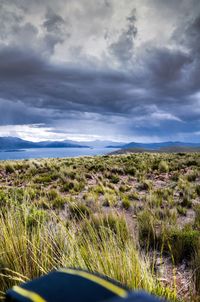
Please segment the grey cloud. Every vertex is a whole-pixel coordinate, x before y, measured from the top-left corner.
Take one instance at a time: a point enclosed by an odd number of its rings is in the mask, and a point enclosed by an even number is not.
[[[65,23],[63,19],[60,15],[54,13],[53,11],[49,10],[48,11],[46,15],[46,18],[43,24],[43,25],[49,33],[50,32],[58,32],[60,31],[60,27],[62,27]]]
[[[40,1],[35,0],[31,3],[32,8],[26,7],[26,1],[12,0],[12,4],[21,8],[17,10],[11,10],[6,19],[0,18],[0,22],[4,31],[0,31],[0,36],[2,40],[0,44],[0,125],[42,123],[56,127],[61,124],[75,127],[81,126],[80,131],[84,131],[84,122],[88,132],[94,124],[98,125],[98,131],[107,124],[114,131],[130,135],[134,132],[138,135],[146,134],[150,136],[154,134],[164,137],[168,131],[176,133],[195,131],[199,131],[200,110],[198,100],[194,95],[200,92],[200,35],[200,18],[195,10],[195,15],[176,23],[174,33],[167,45],[154,44],[152,40],[138,47],[135,53],[135,44],[140,32],[136,18],[136,12],[132,11],[123,24],[122,30],[116,40],[112,37],[112,33],[107,34],[108,48],[104,47],[102,58],[94,60],[93,49],[88,48],[90,52],[84,52],[88,45],[94,45],[99,36],[103,35],[108,28],[103,27],[102,22],[112,14],[115,6],[115,1],[110,0],[94,2],[88,1],[77,2],[73,10],[73,17],[66,21],[66,16],[62,15],[58,2],[58,10],[55,1],[44,1],[39,23],[33,19],[24,19],[22,10],[26,8],[27,14],[37,11]],[[87,26],[85,30],[88,38],[82,45],[71,42],[74,32],[72,18],[80,18],[83,26]],[[64,63],[54,60],[55,48],[69,39],[69,48],[60,49],[61,61],[69,61]],[[81,63],[72,61],[69,57],[61,55],[66,51],[74,53],[74,57],[82,57]],[[169,1],[167,7],[176,12],[178,8],[178,1]],[[166,6],[167,1],[159,1],[159,8]],[[81,29],[81,24],[78,19],[76,26]],[[120,65],[111,66],[117,61]],[[94,21],[90,25],[92,15]],[[157,0],[149,2],[156,4]],[[186,4],[185,0],[180,3]],[[91,4],[86,8],[87,3]]]
[[[109,47],[110,53],[115,56],[118,60],[124,64],[125,62],[125,64],[131,61],[133,56],[134,40],[136,38],[137,32],[137,28],[135,24],[136,22],[136,12],[137,11],[133,10],[131,15],[127,18],[128,23],[126,28],[122,31],[117,41],[113,42]]]
[[[45,21],[43,22],[43,26],[46,30],[47,32],[44,37],[43,40],[47,50],[51,50],[51,53],[55,52],[54,51],[55,46],[60,43],[60,44],[70,37],[70,32],[66,30],[69,26],[65,20],[59,15],[55,13],[50,9],[48,9],[45,17]]]

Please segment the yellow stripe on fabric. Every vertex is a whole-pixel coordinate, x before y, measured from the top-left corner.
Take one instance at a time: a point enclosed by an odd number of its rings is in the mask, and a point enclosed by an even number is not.
[[[66,273],[74,275],[80,276],[96,283],[111,291],[115,294],[123,298],[127,297],[128,294],[127,291],[120,287],[110,282],[109,281],[97,276],[84,271],[75,270],[71,269],[59,269],[60,272]]]
[[[18,286],[15,286],[11,289],[20,295],[26,298],[27,298],[33,302],[46,302],[46,300],[42,298],[39,294],[36,293],[25,289]]]

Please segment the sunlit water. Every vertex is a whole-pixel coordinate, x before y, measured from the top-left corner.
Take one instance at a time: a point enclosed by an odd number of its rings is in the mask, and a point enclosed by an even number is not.
[[[40,149],[29,149],[17,151],[13,150],[14,151],[0,151],[0,160],[12,160],[23,159],[44,158],[60,158],[69,157],[86,156],[103,155],[107,154],[119,149],[115,148],[96,148],[92,149],[88,148],[42,148]]]

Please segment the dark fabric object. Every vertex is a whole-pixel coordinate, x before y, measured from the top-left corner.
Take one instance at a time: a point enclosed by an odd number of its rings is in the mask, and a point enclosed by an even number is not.
[[[29,282],[21,284],[19,287],[15,287],[7,292],[6,299],[7,302],[26,302],[30,301],[39,302],[46,302],[44,301],[53,302],[57,301],[76,302],[143,302],[158,302],[160,300],[144,293],[133,293],[129,292],[117,283],[99,275],[89,273],[84,271],[70,269],[68,274],[68,270],[52,272],[47,275]]]

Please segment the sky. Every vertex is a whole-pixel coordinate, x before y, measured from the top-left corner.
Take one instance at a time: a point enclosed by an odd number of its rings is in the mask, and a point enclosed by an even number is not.
[[[100,139],[129,142],[131,141],[142,142],[179,141],[200,142],[200,0],[194,0],[38,0],[0,0],[0,136],[14,136],[33,141],[48,140],[62,140],[66,139],[84,141]]]

